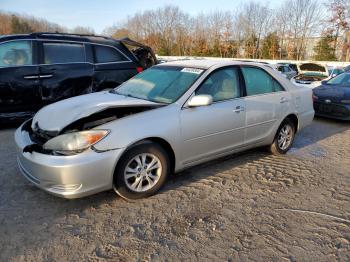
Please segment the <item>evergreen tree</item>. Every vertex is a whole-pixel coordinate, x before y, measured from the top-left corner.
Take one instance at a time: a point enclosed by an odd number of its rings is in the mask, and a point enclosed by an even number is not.
[[[278,57],[279,53],[279,39],[276,33],[274,32],[268,34],[263,41],[263,44],[261,52],[262,58],[267,59],[275,59]]]
[[[335,55],[335,51],[333,45],[332,47],[332,42],[334,41],[333,37],[329,35],[327,35],[322,37],[314,48],[315,56],[314,54],[314,59],[318,61],[333,61],[337,60]]]

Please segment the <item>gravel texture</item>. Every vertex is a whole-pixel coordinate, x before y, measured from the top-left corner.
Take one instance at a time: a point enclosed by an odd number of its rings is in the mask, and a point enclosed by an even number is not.
[[[284,156],[273,156],[260,149],[250,151],[230,156],[195,167],[171,177],[163,190],[153,197],[133,202],[128,202],[118,197],[111,191],[76,200],[65,200],[50,195],[38,189],[22,177],[17,169],[13,127],[0,130],[0,261],[175,261],[211,260],[222,261],[268,261],[350,261],[350,123],[315,118],[313,124],[300,132],[290,152]]]

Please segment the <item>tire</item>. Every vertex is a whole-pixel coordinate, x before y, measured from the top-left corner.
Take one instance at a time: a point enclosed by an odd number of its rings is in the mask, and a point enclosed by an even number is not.
[[[144,198],[151,196],[157,192],[164,184],[170,172],[170,162],[167,152],[159,145],[152,142],[145,142],[147,143],[138,144],[126,151],[119,161],[116,168],[114,175],[113,187],[116,193],[125,199],[131,199],[129,200]]]
[[[294,124],[291,120],[287,118],[282,123],[278,129],[274,139],[273,143],[270,145],[269,150],[272,154],[279,155],[286,154],[291,147],[293,143],[295,136],[295,128]],[[286,140],[286,145],[281,142],[284,140],[282,136],[284,136],[285,134]],[[286,132],[288,132],[288,135],[286,135]]]

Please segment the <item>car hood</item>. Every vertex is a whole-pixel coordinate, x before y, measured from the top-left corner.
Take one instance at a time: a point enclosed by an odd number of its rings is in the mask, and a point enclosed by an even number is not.
[[[321,75],[329,76],[329,74],[326,66],[321,64],[315,63],[302,63],[302,64],[297,65],[299,74],[323,74]]]
[[[38,111],[34,117],[32,123],[32,128],[38,128],[50,132],[59,132],[70,124],[80,119],[109,108],[137,106],[157,105],[159,104],[153,102],[125,96],[119,95],[105,91],[96,93],[79,96],[60,101],[45,107]]]
[[[320,100],[329,99],[334,102],[338,102],[342,100],[346,100],[350,99],[350,87],[337,86],[327,85],[321,85],[321,86],[314,89],[313,92],[318,98]]]

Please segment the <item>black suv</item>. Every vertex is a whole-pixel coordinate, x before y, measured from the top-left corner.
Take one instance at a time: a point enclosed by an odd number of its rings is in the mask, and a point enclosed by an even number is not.
[[[33,33],[25,35],[10,35],[0,37],[0,119],[19,118],[26,118],[41,107],[47,104],[66,98],[82,94],[113,88],[132,77],[141,71],[155,64],[157,60],[151,48],[126,38],[122,39],[115,39],[99,36],[52,33]]]

